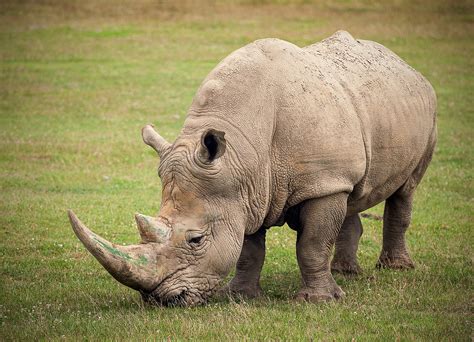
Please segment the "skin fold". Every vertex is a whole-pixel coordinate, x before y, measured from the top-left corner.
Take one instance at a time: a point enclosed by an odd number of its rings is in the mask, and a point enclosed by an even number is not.
[[[347,32],[339,31],[327,39],[303,48],[278,39],[258,40],[234,52],[218,64],[198,89],[181,132],[173,144],[168,143],[149,125],[142,130],[144,142],[154,148],[160,157],[159,174],[163,184],[162,203],[157,217],[145,219],[138,215],[137,222],[143,243],[108,257],[111,249],[98,245],[72,211],[69,218],[77,235],[90,251],[117,280],[140,291],[146,301],[168,305],[193,305],[205,302],[223,278],[236,266],[236,276],[220,291],[254,297],[262,293],[259,280],[265,256],[265,233],[268,228],[286,223],[297,232],[296,252],[303,284],[296,296],[297,300],[316,302],[340,298],[345,294],[334,280],[330,271],[354,274],[360,272],[356,256],[359,239],[363,231],[359,213],[385,200],[383,223],[383,244],[377,267],[408,268],[413,267],[405,242],[405,233],[410,223],[413,195],[431,159],[436,141],[436,96],[429,82],[392,52],[378,43],[355,39]]]

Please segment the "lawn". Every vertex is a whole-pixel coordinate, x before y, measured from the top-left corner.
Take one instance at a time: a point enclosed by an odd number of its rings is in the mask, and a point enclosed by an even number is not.
[[[115,340],[244,340],[471,340],[473,335],[473,146],[474,112],[472,108],[474,58],[474,7],[470,1],[383,1],[356,0],[324,1],[275,1],[192,2],[116,1],[109,0],[57,1],[2,1],[0,5],[0,242],[0,340],[62,339]],[[159,208],[161,185],[156,173],[157,155],[141,141],[140,128],[151,121],[168,140],[173,140],[178,134],[194,94],[202,80],[219,61],[234,50],[258,38],[277,37],[304,46],[323,39],[339,29],[346,29],[356,37],[378,41],[397,53],[430,80],[437,92],[439,140],[435,156],[417,193],[412,225],[407,234],[409,248],[417,267],[410,271],[374,270],[381,246],[381,222],[363,218],[365,230],[358,255],[364,273],[356,278],[335,277],[347,294],[343,301],[319,305],[294,303],[292,299],[300,283],[295,254],[295,234],[286,227],[274,227],[268,234],[267,257],[262,276],[263,298],[256,300],[212,300],[208,305],[194,308],[161,308],[145,306],[136,292],[119,284],[99,265],[74,236],[65,211],[72,207],[85,223],[101,235],[120,244],[139,242],[132,213],[155,214]],[[380,216],[384,208],[380,205],[369,211]]]

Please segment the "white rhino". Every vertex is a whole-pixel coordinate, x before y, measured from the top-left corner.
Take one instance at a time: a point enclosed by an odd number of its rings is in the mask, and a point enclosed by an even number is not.
[[[268,228],[286,223],[297,232],[296,252],[302,278],[302,287],[295,297],[300,300],[317,301],[338,298],[344,294],[331,275],[331,251],[335,244],[332,270],[343,272],[358,272],[356,253],[362,227],[358,213],[384,201],[383,244],[378,266],[394,268],[413,268],[405,243],[405,233],[410,221],[414,193],[431,159],[436,141],[436,95],[428,81],[391,51],[376,42],[354,39],[348,32],[340,31],[323,41],[303,48],[279,39],[258,40],[232,53],[210,73],[199,88],[190,108],[181,133],[173,144],[167,143],[149,124],[142,131],[144,141],[155,149],[161,158],[158,171],[163,185],[161,207],[157,217],[135,215],[143,243],[125,247],[114,245],[88,230],[70,210],[69,217],[75,233],[87,248],[118,281],[141,292],[146,300],[169,305],[192,305],[205,302],[220,281],[236,264],[236,274],[225,290],[249,296],[261,294],[259,280],[265,254],[265,233]]]

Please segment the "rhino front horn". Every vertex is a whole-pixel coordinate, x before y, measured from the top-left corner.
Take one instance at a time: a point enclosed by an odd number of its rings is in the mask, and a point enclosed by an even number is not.
[[[154,130],[153,125],[149,124],[142,128],[142,136],[144,143],[152,147],[157,152],[161,159],[163,153],[172,145],[168,142]]]
[[[145,244],[125,246],[119,246],[110,242],[91,231],[79,220],[72,210],[68,210],[68,215],[73,229],[76,235],[88,250],[111,275],[122,284],[139,291],[151,292],[157,287],[161,280],[163,271],[156,263],[157,257],[156,252],[151,245]]]

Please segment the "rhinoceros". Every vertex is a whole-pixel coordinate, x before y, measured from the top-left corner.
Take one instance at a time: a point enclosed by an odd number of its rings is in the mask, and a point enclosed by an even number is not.
[[[340,298],[344,294],[330,272],[356,273],[360,271],[356,255],[362,228],[359,213],[385,200],[383,220],[383,243],[377,266],[391,268],[410,268],[414,265],[407,251],[405,233],[410,223],[414,192],[431,160],[437,137],[435,92],[427,80],[390,50],[375,42],[355,39],[348,32],[338,31],[327,39],[303,48],[279,39],[260,39],[235,51],[218,64],[203,81],[192,102],[181,132],[173,144],[169,143],[148,124],[142,130],[143,141],[157,151],[160,158],[158,173],[162,182],[162,201],[158,216],[135,215],[142,243],[129,246],[119,246],[109,242],[91,231],[69,210],[69,218],[75,233],[85,246],[113,277],[123,284],[140,292],[145,300],[165,305],[195,305],[206,301],[232,269],[236,266],[235,276],[221,291],[253,297],[261,294],[260,275],[265,256],[265,236],[267,228],[286,224],[297,232],[296,253],[302,279],[301,289],[295,296],[296,300],[315,302]]]

